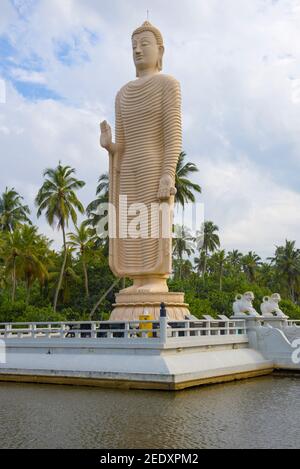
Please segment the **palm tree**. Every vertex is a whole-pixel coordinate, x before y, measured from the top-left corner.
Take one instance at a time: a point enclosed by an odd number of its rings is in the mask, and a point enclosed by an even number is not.
[[[7,285],[7,281],[5,267],[5,253],[6,255],[5,246],[5,236],[3,232],[0,232],[0,290],[5,290],[5,289]]]
[[[186,153],[182,152],[181,151],[177,165],[175,177],[175,184],[177,191],[175,198],[175,203],[177,203],[184,207],[186,203],[190,202],[194,203],[196,199],[195,198],[194,192],[201,193],[201,187],[197,184],[191,182],[189,178],[191,174],[200,171],[195,164],[190,162],[185,163]]]
[[[88,218],[86,224],[93,226],[91,227],[96,227],[100,221],[103,216],[99,215],[97,212],[101,204],[107,204],[109,201],[109,177],[108,173],[103,173],[100,177],[98,181],[98,185],[96,190],[96,194],[97,198],[89,204],[86,210]]]
[[[203,281],[205,281],[205,277],[207,268],[207,264],[208,252],[212,253],[216,251],[220,246],[220,241],[218,233],[219,229],[212,221],[206,221],[203,225],[201,231],[197,233],[197,242],[199,251],[203,254]]]
[[[279,276],[278,273],[272,264],[265,262],[264,262],[260,265],[256,281],[259,285],[268,287],[271,290],[276,291],[274,290],[279,291],[279,286],[282,282],[282,276]],[[276,275],[277,273],[278,277],[276,279]]]
[[[194,252],[194,239],[191,234],[190,230],[186,227],[183,227],[179,225],[175,225],[175,237],[173,245],[173,252],[175,256],[177,256],[179,267],[179,278],[182,279],[182,273],[183,257],[184,255],[191,256]]]
[[[74,176],[76,170],[68,166],[62,166],[60,162],[56,169],[45,169],[44,174],[45,180],[36,198],[36,204],[38,208],[37,216],[40,217],[45,210],[48,224],[53,227],[57,223],[57,228],[62,230],[63,240],[63,250],[64,254],[60,274],[58,281],[54,299],[54,310],[56,312],[59,293],[61,288],[67,259],[66,226],[68,228],[70,217],[75,226],[77,223],[77,210],[83,215],[84,209],[75,192],[85,186],[85,182],[77,179]]]
[[[233,250],[233,251],[228,252],[227,259],[230,266],[236,271],[240,271],[242,264],[243,254],[241,253],[237,250]]]
[[[219,280],[219,290],[222,291],[223,287],[223,282],[224,268],[226,260],[226,254],[225,250],[221,250],[217,252],[212,255],[211,259],[212,263],[216,264]]]
[[[12,232],[7,232],[3,238],[2,247],[2,252],[1,256],[4,260],[6,273],[11,276],[12,287],[11,298],[12,303],[15,303],[17,280],[17,260],[21,253],[21,235],[20,230],[16,230]]]
[[[201,249],[199,257],[196,257],[194,260],[194,266],[195,270],[198,274],[199,275],[203,272],[205,259],[205,254]]]
[[[48,278],[47,261],[49,248],[51,243],[45,237],[38,234],[37,231],[37,227],[24,225],[20,228],[20,249],[17,261],[17,277],[24,280],[27,292],[26,299],[27,304],[29,303],[30,293],[33,284],[37,279],[41,285],[44,285],[47,278]]]
[[[188,259],[183,259],[181,262],[179,259],[175,259],[174,264],[174,277],[176,278],[180,278],[180,280],[184,279],[189,278],[192,273],[193,269],[193,265],[192,264]]]
[[[27,304],[29,301],[30,291],[33,284],[37,279],[43,286],[48,276],[48,266],[50,265],[48,261],[48,255],[51,242],[45,237],[37,233],[37,227],[27,225],[23,225],[11,233],[6,233],[1,244],[1,257],[4,261],[6,274],[10,275],[12,280],[12,293],[11,297],[13,302],[15,301],[17,281],[22,279],[25,283],[27,293],[26,298]]]
[[[6,231],[11,232],[21,223],[27,223],[32,224],[28,217],[30,213],[29,207],[22,203],[23,198],[16,192],[14,188],[10,189],[6,188],[5,192],[0,196],[0,231]]]
[[[68,303],[70,301],[71,293],[71,284],[80,282],[80,277],[76,273],[73,267],[73,260],[72,253],[73,249],[67,246],[66,251],[66,257],[65,268],[63,274],[60,291],[59,292],[61,302],[64,304]],[[61,274],[61,269],[54,269],[49,273],[49,279],[56,284]]]
[[[87,262],[88,258],[94,250],[97,239],[98,239],[95,233],[95,230],[87,227],[85,222],[83,222],[78,229],[77,225],[75,228],[75,233],[70,233],[67,235],[69,240],[67,245],[79,251],[81,259],[85,283],[85,287],[86,297],[89,298],[89,288],[87,268]]]
[[[5,267],[2,265],[0,265],[0,291],[3,290],[5,290],[7,286],[6,276]]]
[[[248,278],[251,283],[255,282],[256,274],[256,272],[261,264],[261,259],[255,252],[251,251],[247,254],[247,255],[243,257],[242,262],[244,271],[246,274]]]
[[[300,250],[295,248],[296,241],[290,241],[286,240],[286,246],[276,247],[275,257],[271,259],[272,263],[275,264],[276,269],[279,274],[286,280],[291,300],[295,302],[295,289],[296,285],[300,280]]]

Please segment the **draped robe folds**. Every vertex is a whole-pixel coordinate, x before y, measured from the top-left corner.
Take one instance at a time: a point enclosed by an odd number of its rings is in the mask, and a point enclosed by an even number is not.
[[[110,155],[110,201],[115,207],[116,220],[114,237],[110,236],[110,266],[115,275],[120,277],[127,276],[131,278],[150,275],[167,276],[172,272],[172,235],[163,237],[160,227],[155,238],[150,236],[157,228],[158,221],[153,216],[151,225],[151,204],[158,204],[158,194],[161,177],[165,175],[170,175],[175,186],[175,173],[179,155],[182,149],[181,106],[180,84],[172,77],[162,74],[158,74],[146,79],[142,78],[127,84],[121,89],[116,98],[116,142],[118,150],[114,155]],[[120,209],[120,196],[127,196],[128,210],[132,204],[144,204],[147,209],[147,223],[142,225],[141,235],[137,238],[127,237],[120,233],[120,215],[127,226],[137,217],[138,213],[132,214]],[[169,205],[173,205],[174,197],[170,197]]]

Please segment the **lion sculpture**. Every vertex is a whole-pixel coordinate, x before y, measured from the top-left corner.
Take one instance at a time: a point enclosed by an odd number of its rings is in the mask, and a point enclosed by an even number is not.
[[[281,302],[281,297],[279,293],[274,293],[271,297],[267,296],[263,298],[263,302],[260,307],[262,315],[265,317],[276,317],[283,318],[287,318],[287,317],[280,308],[279,305],[280,300]]]
[[[234,302],[233,307],[234,316],[245,317],[258,317],[260,316],[257,312],[253,306],[253,302],[255,298],[253,292],[247,292],[243,295],[239,294],[237,295]]]

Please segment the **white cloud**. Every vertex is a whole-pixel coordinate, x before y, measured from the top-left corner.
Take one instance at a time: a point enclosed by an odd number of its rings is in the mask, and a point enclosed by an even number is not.
[[[4,80],[0,78],[0,104],[5,104],[6,100],[6,84]]]
[[[114,98],[117,90],[127,81],[134,78],[130,41],[131,31],[145,19],[146,10],[150,8],[150,18],[164,33],[166,45],[165,72],[175,75],[183,86],[184,146],[189,158],[199,165],[199,182],[203,187],[207,216],[220,225],[223,241],[226,247],[238,247],[243,250],[255,249],[263,255],[271,255],[274,244],[283,243],[285,238],[299,240],[300,222],[298,215],[299,200],[300,142],[300,107],[299,91],[300,69],[300,0],[244,0],[240,2],[233,0],[185,0],[184,5],[178,0],[173,0],[171,10],[169,0],[127,0],[112,0],[108,3],[95,0],[42,0],[38,2],[21,2],[26,21],[19,19],[7,0],[1,0],[0,31],[4,31],[18,50],[18,57],[13,57],[14,73],[27,82],[44,84],[66,100],[62,101],[27,102],[10,89],[8,104],[0,106],[0,128],[1,158],[6,163],[1,167],[0,187],[12,183],[32,201],[34,189],[40,186],[42,169],[56,164],[60,160],[77,167],[79,176],[87,181],[87,186],[82,192],[85,203],[93,197],[98,174],[108,169],[106,154],[98,148],[98,123],[103,116],[113,123],[114,115]],[[72,67],[57,56],[57,43],[70,47],[70,61],[76,59]],[[30,70],[25,72],[23,64],[33,57],[42,57],[42,71]]]
[[[300,236],[299,232],[300,222],[300,194],[280,186],[274,183],[270,174],[260,172],[256,165],[242,155],[234,163],[219,160],[217,164],[208,160],[202,162],[202,175],[206,218],[214,220],[219,227],[223,245],[227,250],[240,249],[243,253],[254,249],[261,255],[266,257],[271,255],[275,245],[282,245],[287,238],[296,241],[300,245]]]
[[[1,0],[1,5],[0,10],[1,14],[0,15],[0,34],[7,31],[7,29],[8,25],[12,23],[13,21],[17,20],[17,14],[9,0]]]
[[[26,70],[19,68],[14,68],[16,69],[12,69],[12,77],[16,80],[21,82],[25,82],[39,84],[46,84],[46,80],[42,73]]]
[[[9,135],[10,131],[8,127],[4,126],[0,126],[0,133],[2,133],[6,135]]]
[[[97,180],[100,174],[108,169],[108,159],[104,151],[100,149],[98,140],[99,126],[99,116],[91,111],[68,106],[62,103],[49,100],[30,103],[20,97],[11,86],[8,91],[7,104],[0,109],[0,131],[3,127],[3,133],[0,132],[0,142],[1,148],[0,159],[1,163],[0,184],[2,188],[6,186],[15,187],[25,198],[32,208],[34,208],[34,199],[43,180],[42,173],[45,168],[56,166],[60,160],[65,164],[77,168],[77,177],[87,182],[86,187],[78,194],[85,205],[91,201],[95,195]]]

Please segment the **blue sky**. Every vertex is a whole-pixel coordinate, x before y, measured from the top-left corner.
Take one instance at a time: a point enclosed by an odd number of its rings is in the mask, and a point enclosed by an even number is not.
[[[107,2],[96,0],[0,0],[0,79],[5,80],[7,98],[5,104],[0,104],[0,134],[1,156],[0,190],[13,185],[33,208],[34,197],[42,181],[42,169],[57,164],[59,160],[76,167],[78,175],[88,183],[80,195],[86,204],[93,199],[98,175],[107,170],[107,155],[99,147],[99,121],[105,118],[114,125],[114,100],[117,90],[135,76],[131,55],[130,33],[144,20],[149,8],[151,21],[160,28],[164,36],[166,48],[163,71],[173,75],[181,82],[183,99],[184,149],[200,170],[197,180],[204,190],[199,200],[205,204],[206,217],[219,224],[222,243],[225,249],[255,250],[264,257],[271,255],[275,245],[284,243],[286,238],[300,241],[300,26],[300,0],[200,0],[172,1],[172,10],[169,0],[114,0]],[[60,238],[40,219],[39,226],[50,237]]]

